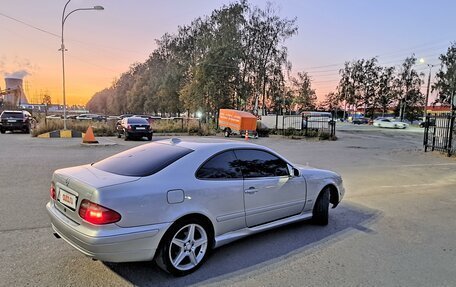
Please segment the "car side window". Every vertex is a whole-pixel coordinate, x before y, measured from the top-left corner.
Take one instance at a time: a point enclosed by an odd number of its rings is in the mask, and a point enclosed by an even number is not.
[[[196,177],[200,179],[238,179],[242,178],[241,168],[240,170],[239,164],[233,152],[234,151],[228,151],[221,153],[214,156],[202,165],[196,173]]]
[[[289,172],[287,163],[283,160],[272,154],[265,151],[250,149],[244,150],[235,150],[235,154],[238,159],[241,166],[242,171],[244,178],[272,177],[284,176],[288,176]]]

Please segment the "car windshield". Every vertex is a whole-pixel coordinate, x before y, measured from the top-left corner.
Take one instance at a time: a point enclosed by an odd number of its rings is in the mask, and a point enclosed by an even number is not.
[[[4,112],[1,117],[4,118],[19,118],[17,119],[23,118],[23,116],[22,112]]]
[[[115,174],[129,176],[148,176],[158,172],[179,159],[192,152],[194,150],[173,145],[158,143],[149,143],[151,144],[144,145],[128,150],[105,159],[93,164],[92,166],[98,169]]]
[[[145,119],[137,117],[130,117],[132,118],[128,118],[128,123],[131,124],[148,124],[148,121]]]

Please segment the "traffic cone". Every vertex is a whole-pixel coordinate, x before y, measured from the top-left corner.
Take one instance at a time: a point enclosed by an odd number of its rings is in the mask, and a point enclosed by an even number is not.
[[[91,126],[89,126],[83,138],[83,143],[87,143],[91,144],[93,143],[97,143],[99,142],[95,139],[93,131]]]
[[[247,141],[249,139],[249,135],[247,130],[245,133],[245,140]]]

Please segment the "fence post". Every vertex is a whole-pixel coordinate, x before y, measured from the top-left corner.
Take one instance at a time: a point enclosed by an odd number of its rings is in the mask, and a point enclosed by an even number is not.
[[[423,142],[424,147],[424,151],[427,152],[428,142],[428,136],[430,120],[430,116],[429,112],[426,116],[425,121],[425,126]]]
[[[308,120],[308,116],[305,117],[306,122],[305,129],[305,135],[307,138],[308,134],[308,128],[309,124]]]
[[[434,151],[435,147],[435,139],[437,127],[437,114],[435,114],[434,120],[435,118],[435,123],[433,131],[432,142],[432,147],[431,151]]]
[[[454,111],[452,111],[449,122],[450,122],[450,126],[448,132],[449,130],[448,145],[448,157],[451,157],[452,153],[452,142],[453,138],[454,124],[455,118]]]

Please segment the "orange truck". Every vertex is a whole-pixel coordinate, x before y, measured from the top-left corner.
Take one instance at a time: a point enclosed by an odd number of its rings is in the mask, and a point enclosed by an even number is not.
[[[230,109],[220,109],[219,114],[219,127],[223,130],[225,138],[233,134],[238,134],[244,137],[247,131],[248,135],[252,137],[257,137],[256,127],[257,129],[257,118],[252,114],[247,112]]]

